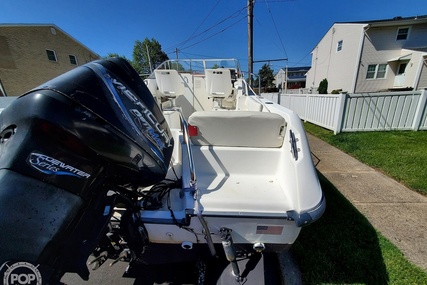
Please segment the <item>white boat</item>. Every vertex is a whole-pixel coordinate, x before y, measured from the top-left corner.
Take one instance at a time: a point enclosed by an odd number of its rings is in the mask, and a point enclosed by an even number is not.
[[[302,227],[310,224],[320,218],[325,208],[325,200],[320,186],[303,125],[297,113],[255,94],[245,81],[237,61],[232,59],[204,60],[190,60],[168,61],[159,66],[145,82],[161,106],[175,143],[170,166],[165,182],[143,190],[139,218],[145,229],[149,243],[143,255],[147,263],[155,263],[159,255],[157,250],[170,252],[176,249],[183,254],[168,254],[167,261],[189,257],[191,251],[197,255],[209,248],[212,255],[218,253],[218,245],[223,245],[227,256],[230,252],[227,245],[233,244],[248,251],[284,251],[296,241]]]
[[[86,281],[90,276],[85,263],[91,251],[96,258],[89,263],[96,269],[109,258],[130,261],[127,274],[137,273],[139,265],[153,265],[194,260],[206,261],[205,256],[227,257],[236,278],[231,282],[244,283],[248,272],[263,255],[254,253],[283,251],[294,243],[302,227],[316,221],[325,210],[325,201],[317,176],[302,122],[295,113],[255,94],[247,84],[235,60],[186,60],[164,62],[144,83],[126,60],[116,58],[88,63],[47,82],[17,98],[0,113],[2,144],[0,150],[0,208],[3,213],[0,223],[4,232],[0,237],[0,272],[27,262],[42,270],[43,280],[51,284],[57,284],[65,272],[76,272]],[[251,257],[241,275],[239,269],[240,257]],[[201,269],[197,277],[205,275]]]

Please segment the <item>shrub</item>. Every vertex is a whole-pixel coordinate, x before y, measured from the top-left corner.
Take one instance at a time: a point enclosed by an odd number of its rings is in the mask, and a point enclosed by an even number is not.
[[[317,90],[319,94],[328,94],[327,87],[328,89],[328,82],[326,78],[321,81]]]
[[[331,94],[340,94],[342,91],[342,89],[335,89],[337,90],[333,90],[332,89]]]

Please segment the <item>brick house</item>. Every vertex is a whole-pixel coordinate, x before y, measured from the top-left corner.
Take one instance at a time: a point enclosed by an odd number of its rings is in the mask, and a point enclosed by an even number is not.
[[[49,80],[78,66],[100,58],[98,54],[88,48],[55,25],[51,24],[0,24],[0,96],[18,96],[31,89]]]

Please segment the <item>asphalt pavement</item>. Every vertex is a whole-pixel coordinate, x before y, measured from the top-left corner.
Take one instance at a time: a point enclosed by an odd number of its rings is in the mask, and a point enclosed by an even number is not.
[[[427,272],[427,197],[413,191],[377,170],[365,165],[356,159],[321,140],[308,134],[309,143],[315,162],[317,170],[331,182],[369,221],[379,232],[399,248],[408,260]],[[85,285],[96,284],[115,284],[119,285],[142,284],[135,278],[121,278],[127,264],[122,262],[110,268],[106,265],[93,272],[89,282],[82,281],[76,274],[66,274],[62,280],[67,284]],[[292,257],[287,254],[280,254],[278,263],[281,269],[281,273],[285,284],[301,284],[301,276]]]

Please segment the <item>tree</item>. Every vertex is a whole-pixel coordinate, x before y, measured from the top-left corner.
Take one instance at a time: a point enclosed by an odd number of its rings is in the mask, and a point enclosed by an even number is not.
[[[274,76],[273,71],[268,64],[264,64],[260,70],[259,71],[259,75],[261,79],[261,87],[264,87],[265,92],[266,90],[266,89],[274,87],[273,80],[274,82]],[[258,84],[258,80],[257,78],[255,84]]]
[[[148,74],[163,62],[169,59],[165,52],[163,51],[159,42],[153,38],[150,40],[146,37],[143,42],[136,40],[134,45],[132,59],[132,65],[137,72],[141,74]]]
[[[319,93],[320,94],[328,94],[328,90],[327,92],[328,86],[328,82],[326,78],[322,80],[319,84],[319,86],[317,90]]]
[[[108,53],[107,56],[103,57],[105,59],[118,57],[122,58],[126,60],[130,63],[132,62],[127,58],[125,57],[127,56],[116,54],[118,53]]]

